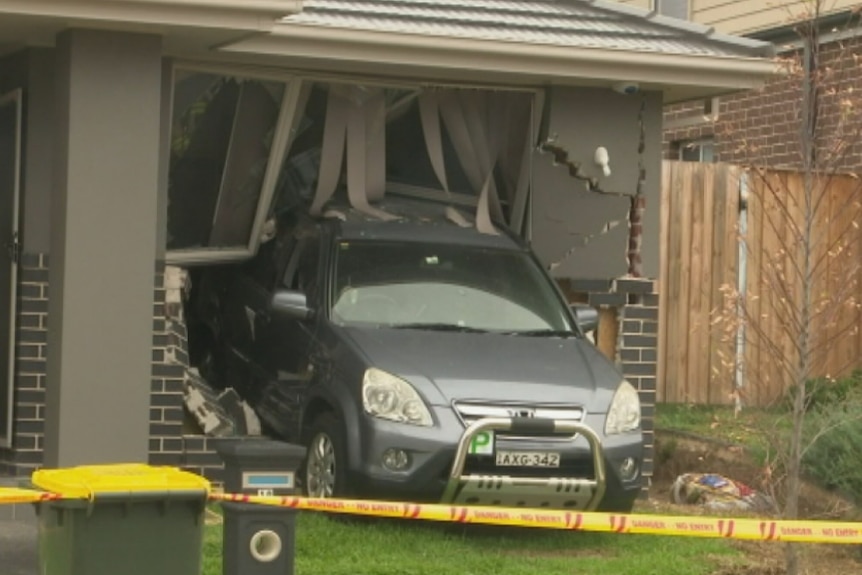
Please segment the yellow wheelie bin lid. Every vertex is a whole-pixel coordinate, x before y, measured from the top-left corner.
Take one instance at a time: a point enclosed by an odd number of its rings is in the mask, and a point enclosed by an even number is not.
[[[119,495],[124,494],[131,495],[157,492],[162,493],[172,493],[176,492],[209,494],[211,489],[210,483],[201,476],[172,467],[154,466],[143,464],[106,464],[57,469],[44,469],[33,472],[31,482],[39,488],[69,499],[79,498],[91,499],[101,494]]]

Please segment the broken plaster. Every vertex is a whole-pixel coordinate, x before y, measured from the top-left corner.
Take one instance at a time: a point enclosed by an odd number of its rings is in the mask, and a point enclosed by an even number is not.
[[[642,94],[638,115],[638,178],[634,193],[609,191],[602,188],[598,179],[583,172],[581,162],[570,159],[568,150],[556,143],[558,135],[554,133],[539,145],[539,151],[553,154],[553,166],[566,166],[569,176],[585,183],[586,192],[629,199],[629,209],[625,218],[607,221],[597,232],[586,234],[571,231],[569,235],[580,239],[558,259],[548,265],[552,271],[558,268],[577,251],[587,245],[596,238],[607,234],[625,221],[629,230],[626,246],[627,275],[631,277],[642,277],[642,261],[641,252],[642,248],[643,220],[646,204],[644,189],[647,173],[644,159],[646,146],[645,127],[646,97]],[[594,162],[603,166],[605,176],[609,176],[607,151],[601,147],[596,150]]]

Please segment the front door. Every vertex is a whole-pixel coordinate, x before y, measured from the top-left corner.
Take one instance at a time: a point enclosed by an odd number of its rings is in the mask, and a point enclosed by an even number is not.
[[[7,447],[12,443],[12,426],[15,336],[16,332],[16,294],[19,253],[18,221],[20,184],[21,104],[21,90],[0,95],[0,249],[0,315],[0,446]]]

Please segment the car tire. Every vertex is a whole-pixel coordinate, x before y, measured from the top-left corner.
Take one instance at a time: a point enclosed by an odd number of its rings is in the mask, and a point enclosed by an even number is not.
[[[333,413],[323,413],[315,419],[310,429],[306,446],[307,450],[305,461],[302,470],[303,490],[308,497],[348,497],[346,455],[343,424]]]

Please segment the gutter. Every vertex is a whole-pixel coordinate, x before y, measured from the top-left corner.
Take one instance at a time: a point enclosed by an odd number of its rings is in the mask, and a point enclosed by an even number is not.
[[[471,39],[280,24],[269,35],[250,38],[220,46],[222,52],[341,62],[347,68],[354,62],[410,68],[412,74],[420,75],[419,69],[494,74],[500,76],[519,76],[544,83],[550,78],[556,83],[578,80],[633,81],[648,85],[663,85],[707,87],[735,90],[749,89],[760,86],[767,77],[781,72],[778,63],[767,58],[672,54]]]
[[[71,22],[81,21],[90,22],[113,22],[126,24],[206,28],[255,32],[272,30],[281,18],[301,12],[303,0],[0,0],[0,15],[25,17],[62,19]]]

